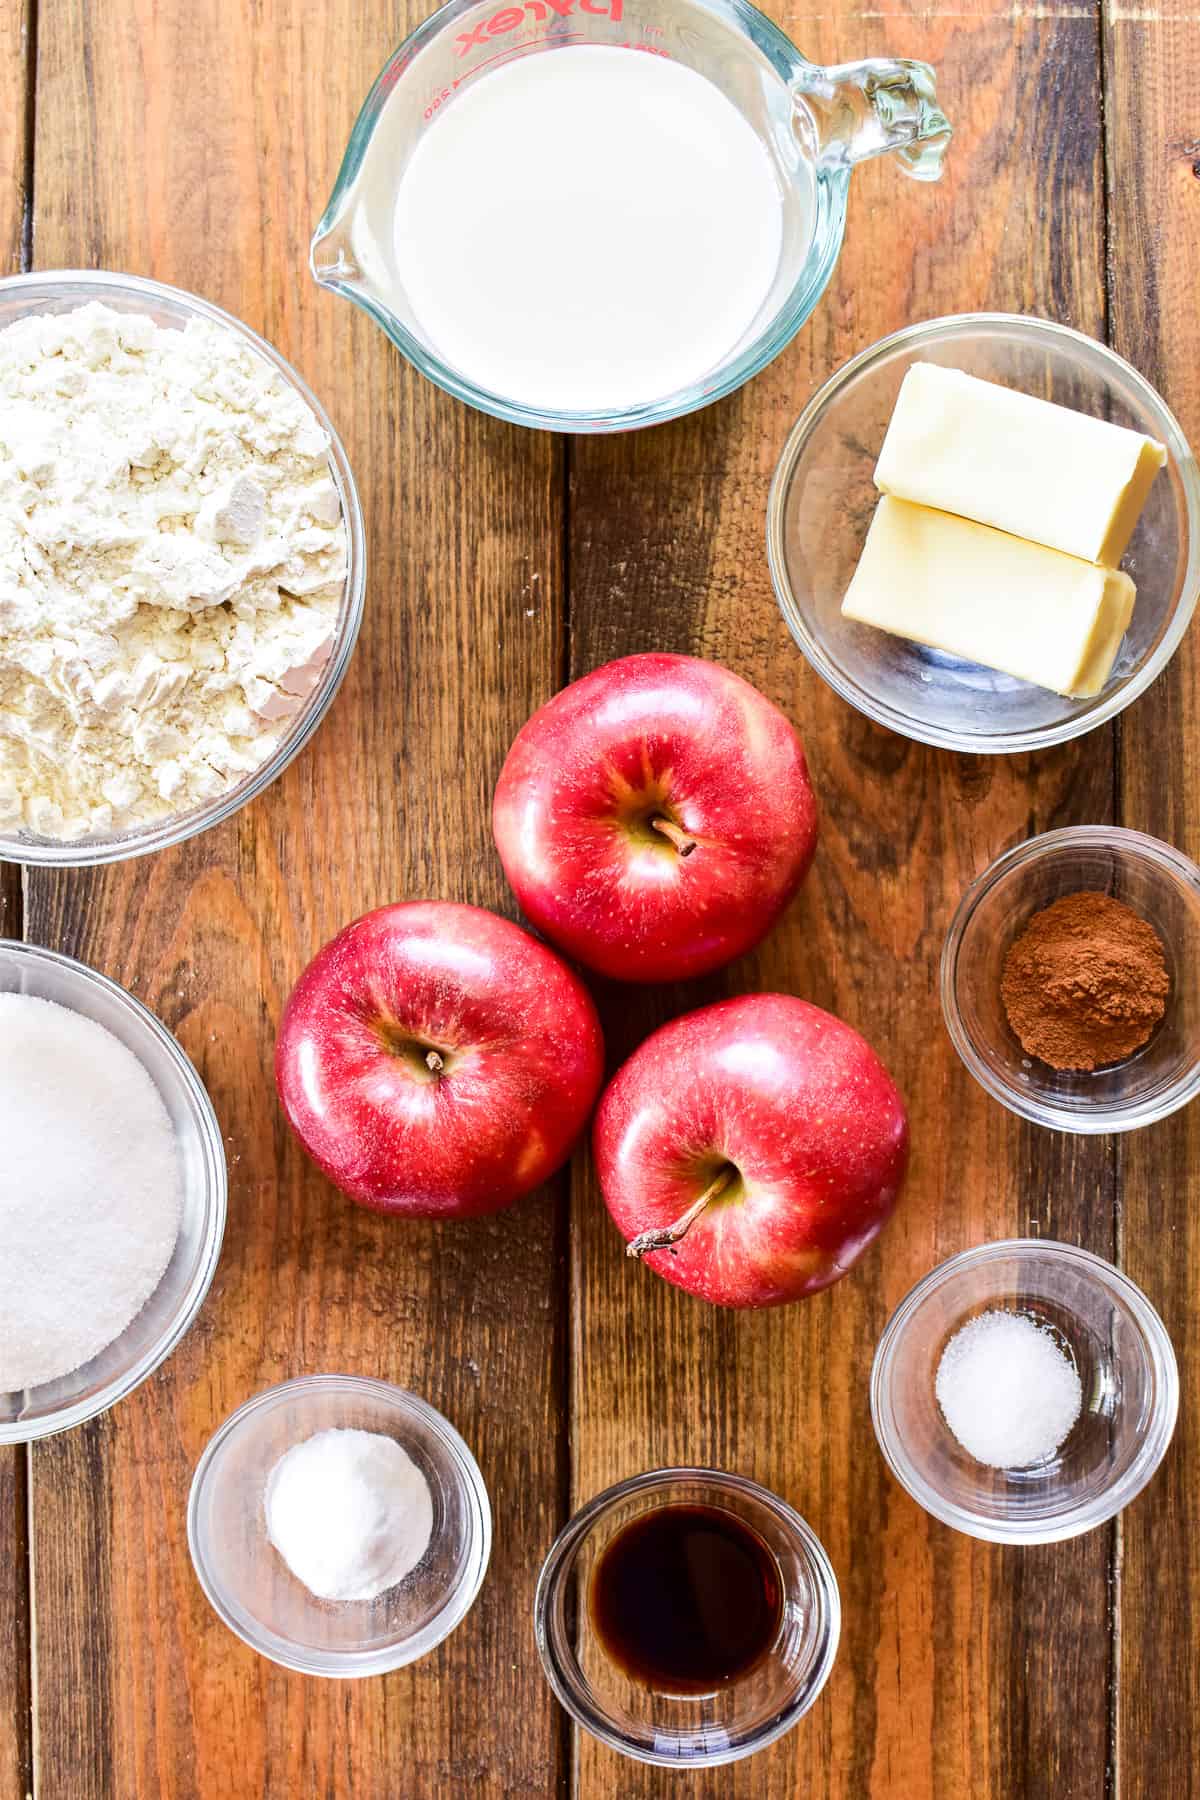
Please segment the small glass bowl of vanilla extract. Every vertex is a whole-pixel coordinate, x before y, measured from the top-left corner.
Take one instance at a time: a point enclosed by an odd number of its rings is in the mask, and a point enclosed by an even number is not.
[[[743,1477],[715,1470],[685,1468],[653,1471],[623,1482],[598,1495],[567,1524],[552,1548],[541,1573],[535,1603],[536,1640],[550,1686],[573,1718],[601,1741],[635,1760],[666,1767],[706,1767],[736,1761],[766,1746],[787,1732],[813,1704],[832,1670],[840,1628],[839,1588],[827,1554],[807,1523],[779,1497]]]

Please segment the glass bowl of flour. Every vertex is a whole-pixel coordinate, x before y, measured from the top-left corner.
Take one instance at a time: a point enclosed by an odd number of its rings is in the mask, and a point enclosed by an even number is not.
[[[252,1397],[217,1430],[196,1467],[188,1509],[189,1546],[200,1585],[223,1623],[259,1654],[303,1674],[347,1678],[377,1675],[404,1666],[429,1653],[460,1624],[478,1596],[490,1557],[492,1526],[488,1494],[475,1457],[452,1425],[420,1397],[380,1380],[322,1373],[291,1380]]]
[[[126,1397],[165,1361],[194,1322],[216,1271],[226,1220],[227,1176],[223,1140],[208,1094],[174,1035],[126,990],[73,959],[13,940],[0,940],[0,1115],[6,1139],[0,1191],[0,1444],[32,1441],[84,1423]]]
[[[365,579],[364,535],[358,495],[344,450],[319,402],[280,354],[234,317],[199,298],[149,280],[103,273],[53,272],[0,279],[0,858],[29,864],[80,866],[111,862],[171,846],[223,821],[272,783],[317,731],[345,674],[361,623]]]

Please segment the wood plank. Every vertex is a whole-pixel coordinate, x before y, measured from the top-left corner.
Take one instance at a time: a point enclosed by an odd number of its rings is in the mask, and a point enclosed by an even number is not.
[[[1200,1711],[1200,1666],[1195,1647],[1196,1596],[1200,1591],[1200,1318],[1195,1299],[1195,1270],[1200,1262],[1200,1118],[1194,1105],[1166,1124],[1122,1139],[1121,1243],[1124,1265],[1159,1309],[1177,1350],[1182,1384],[1179,1427],[1173,1448],[1153,1485],[1123,1516],[1122,1623],[1117,1751],[1121,1800],[1200,1795],[1195,1733]],[[1114,7],[1105,24],[1105,51],[1109,172],[1110,316],[1112,342],[1164,395],[1194,447],[1200,440],[1200,346],[1195,247],[1200,208],[1200,132],[1192,77],[1200,61],[1200,15],[1183,0],[1145,11]],[[1200,713],[1200,655],[1194,628],[1167,673],[1121,720],[1121,822],[1152,833],[1200,857],[1200,760],[1193,724]]]
[[[915,1154],[909,1189],[882,1244],[846,1282],[800,1307],[754,1316],[714,1312],[627,1263],[590,1180],[580,1168],[573,1215],[574,1320],[572,1482],[575,1505],[616,1478],[665,1462],[710,1462],[762,1479],[799,1507],[827,1545],[843,1588],[844,1626],[839,1662],[824,1697],[796,1731],[760,1757],[689,1781],[689,1794],[706,1799],[1001,1800],[1104,1794],[1108,1746],[1110,1532],[1052,1550],[995,1551],[928,1520],[888,1478],[872,1438],[868,1405],[869,1362],[888,1313],[916,1278],[952,1252],[986,1239],[1034,1230],[1113,1251],[1113,1192],[1107,1148],[1027,1130],[984,1097],[957,1063],[939,1020],[936,972],[944,932],[962,887],[1002,846],[1053,824],[1110,817],[1113,777],[1109,733],[1037,759],[976,760],[931,752],[874,729],[832,695],[795,652],[773,601],[762,540],[769,477],[790,425],[817,383],[853,352],[910,320],[974,308],[1041,311],[1102,334],[1102,168],[1098,130],[1096,18],[966,9],[836,19],[775,9],[808,56],[830,62],[865,54],[917,54],[933,62],[959,132],[940,188],[914,187],[883,163],[855,176],[846,249],[828,295],[798,342],[741,394],[690,421],[627,440],[580,440],[573,450],[570,554],[573,673],[649,647],[694,651],[735,667],[785,708],[805,738],[824,812],[823,845],[803,896],[762,949],[722,976],[662,995],[611,995],[608,1014],[614,1058],[663,1017],[728,992],[781,988],[810,996],[860,1027],[892,1066],[911,1104]],[[673,1784],[579,1738],[577,1791],[587,1799],[658,1800]]]
[[[348,684],[316,742],[272,793],[221,830],[179,851],[93,875],[31,878],[28,928],[126,982],[175,1029],[211,1089],[230,1152],[230,1224],[214,1291],[198,1324],[164,1372],[102,1422],[38,1449],[34,1467],[40,1800],[198,1800],[217,1795],[548,1795],[556,1789],[563,1738],[532,1651],[530,1621],[536,1567],[556,1527],[563,1482],[556,1203],[545,1195],[492,1222],[456,1228],[399,1224],[352,1209],[308,1168],[281,1122],[270,1075],[273,1031],[284,996],[309,955],[349,917],[396,897],[437,894],[504,907],[507,898],[488,841],[484,803],[512,734],[556,682],[561,634],[561,461],[553,440],[497,426],[434,394],[361,316],[311,287],[305,249],[360,102],[383,59],[425,9],[345,0],[203,0],[158,8],[133,0],[66,0],[41,10],[36,257],[41,266],[88,263],[152,274],[215,298],[265,332],[310,378],[342,428],[362,489],[372,552],[367,621]],[[489,1582],[472,1617],[430,1661],[380,1681],[304,1682],[254,1657],[218,1624],[193,1581],[183,1517],[191,1470],[214,1426],[251,1393],[288,1375],[331,1368],[384,1376],[429,1395],[474,1444],[497,1505],[499,1527]]]
[[[3,1523],[3,1565],[0,1569],[0,1641],[5,1647],[0,1664],[0,1795],[9,1800],[23,1800],[33,1785],[31,1693],[27,1455],[23,1446],[0,1448],[0,1519]]]
[[[23,1448],[0,1448],[0,1521],[4,1521],[3,1555],[0,1559],[0,1670],[0,1796],[22,1800],[32,1783],[32,1726],[30,1692],[31,1657],[27,1515],[27,1457]],[[31,74],[30,18],[26,0],[0,0],[0,273],[14,273],[22,269],[28,177],[28,97]],[[15,865],[0,863],[0,937],[22,936],[21,872]]]
[[[0,273],[15,273],[22,269],[29,170],[29,81],[32,53],[29,0],[0,0],[0,187]]]
[[[0,937],[20,938],[21,934],[21,901],[22,881],[20,868],[10,864],[0,864]]]

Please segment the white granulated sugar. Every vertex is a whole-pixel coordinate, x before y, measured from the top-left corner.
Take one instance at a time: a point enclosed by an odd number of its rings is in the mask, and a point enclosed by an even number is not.
[[[182,331],[157,326],[150,318],[91,304],[65,314],[29,316],[0,331],[0,827],[67,839],[141,826],[221,796],[269,758],[317,681],[330,652],[346,575],[347,535],[327,459],[328,437],[310,409],[260,353],[225,326],[195,319]]]
[[[405,1449],[388,1436],[358,1429],[326,1429],[293,1446],[278,1460],[267,1482],[265,1505],[268,1537],[294,1575],[318,1598],[343,1602],[373,1600],[400,1581],[420,1562],[429,1544],[433,1526],[432,1498],[427,1479]]]
[[[1082,1392],[1078,1371],[1052,1332],[1027,1315],[997,1310],[978,1315],[951,1338],[940,1359],[935,1382],[936,1397],[950,1430],[964,1449],[979,1462],[998,1469],[1021,1468],[1050,1457],[1064,1441],[1081,1412]]]
[[[24,994],[0,992],[0,1393],[32,1388],[72,1372],[118,1338],[161,1282],[179,1234],[182,1185],[175,1133],[157,1088],[139,1060],[104,1027],[64,1007]]]

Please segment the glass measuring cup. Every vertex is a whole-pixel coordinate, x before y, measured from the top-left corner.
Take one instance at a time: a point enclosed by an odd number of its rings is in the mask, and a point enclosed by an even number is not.
[[[450,0],[395,51],[376,81],[355,124],[331,199],[312,241],[310,266],[317,281],[365,310],[417,368],[449,393],[488,413],[527,426],[575,432],[613,431],[652,424],[685,414],[735,390],[776,356],[805,322],[826,286],[841,247],[850,174],[859,161],[894,150],[904,171],[920,181],[937,179],[951,129],[936,100],[933,71],[925,63],[878,58],[826,68],[809,63],[772,21],[742,0],[529,0],[497,7],[492,0]],[[464,84],[515,59],[583,42],[672,58],[713,82],[753,126],[772,161],[783,201],[783,248],[772,285],[750,326],[723,361],[695,384],[636,406],[588,413],[544,410],[480,387],[443,359],[413,312],[392,240],[396,187],[417,144]],[[484,204],[504,205],[504,197],[480,170]],[[446,229],[469,228],[469,214]]]

